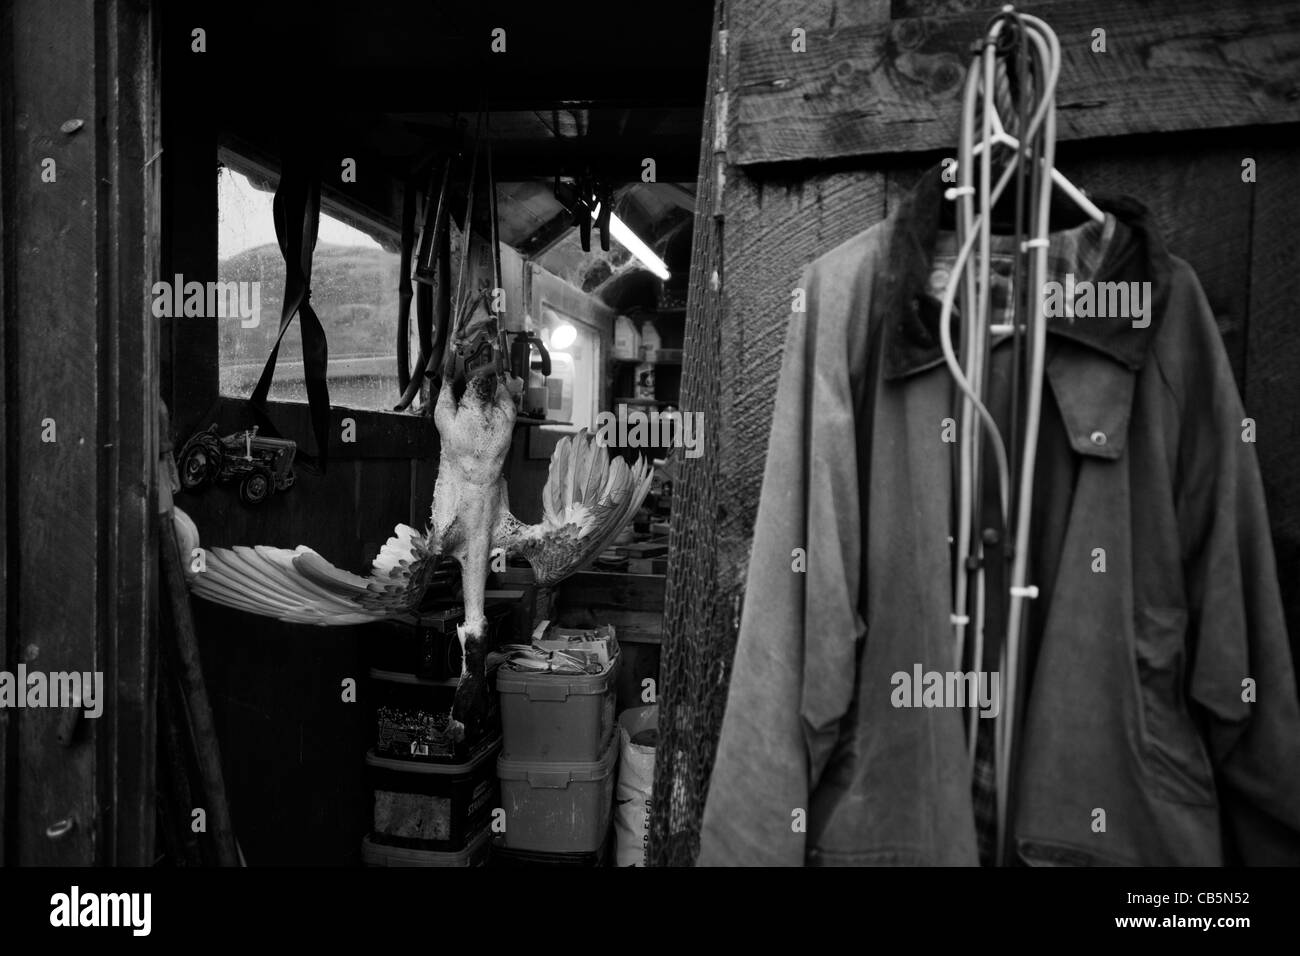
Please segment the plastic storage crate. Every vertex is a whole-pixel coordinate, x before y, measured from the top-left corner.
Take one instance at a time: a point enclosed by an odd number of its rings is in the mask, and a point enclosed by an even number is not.
[[[499,752],[500,740],[496,737],[480,746],[471,760],[460,764],[441,764],[395,760],[378,756],[372,751],[366,755],[367,776],[374,795],[372,842],[388,846],[455,852],[460,851],[489,824],[492,809],[498,806],[495,759]]]
[[[493,674],[488,674],[488,711],[486,717],[486,731],[476,739],[454,740],[447,729],[458,680],[426,680],[413,674],[371,669],[369,673],[374,712],[375,737],[373,747],[375,756],[398,760],[461,763],[473,758],[483,740],[499,737],[500,719],[497,710],[497,696],[492,688]]]
[[[505,831],[501,842],[506,849],[548,853],[595,853],[606,841],[610,827],[618,748],[612,738],[601,759],[594,762],[518,761],[502,757],[496,762],[501,791],[501,804],[505,812]]]
[[[470,867],[487,865],[490,846],[490,833],[486,828],[471,838],[467,846],[461,851],[450,852],[414,849],[376,842],[371,836],[363,839],[362,854],[362,865],[376,867]]]
[[[612,835],[596,852],[576,853],[550,853],[507,849],[504,844],[501,836],[494,836],[491,841],[489,859],[487,865],[494,868],[549,867],[581,868],[600,867],[608,865],[613,842]]]
[[[599,675],[568,675],[517,670],[502,665],[496,673],[496,688],[499,695],[504,759],[512,761],[595,762],[600,760],[614,737],[616,697],[616,679],[622,654],[616,653],[608,669]]]

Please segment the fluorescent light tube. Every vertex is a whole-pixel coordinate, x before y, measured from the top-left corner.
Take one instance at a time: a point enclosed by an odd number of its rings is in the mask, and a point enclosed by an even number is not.
[[[610,232],[613,238],[626,248],[633,256],[639,260],[654,274],[662,280],[668,280],[671,275],[666,265],[624,222],[611,212],[610,217]],[[593,210],[591,214],[593,221],[598,219],[600,208],[599,203]]]

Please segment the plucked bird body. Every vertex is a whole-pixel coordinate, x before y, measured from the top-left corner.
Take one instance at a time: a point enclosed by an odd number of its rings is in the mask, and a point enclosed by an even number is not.
[[[632,468],[620,457],[612,460],[596,438],[583,431],[561,440],[552,456],[540,523],[528,526],[511,515],[503,468],[515,424],[516,408],[506,378],[490,365],[468,374],[458,399],[451,374],[444,378],[434,410],[434,422],[441,440],[441,455],[426,532],[400,523],[374,560],[369,575],[361,576],[338,569],[310,548],[212,548],[206,552],[204,569],[187,573],[192,594],[217,603],[290,622],[323,625],[345,625],[385,619],[414,619],[441,557],[454,557],[461,567],[466,621],[457,629],[462,648],[462,669],[449,722],[453,738],[476,737],[486,708],[485,658],[486,620],[484,602],[489,564],[496,549],[528,559],[543,593],[596,556],[635,514],[650,487],[650,470],[640,457]]]

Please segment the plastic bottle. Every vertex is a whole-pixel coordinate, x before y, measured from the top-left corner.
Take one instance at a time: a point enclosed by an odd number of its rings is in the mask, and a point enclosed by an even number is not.
[[[576,376],[576,368],[574,360],[570,354],[565,352],[552,352],[551,356],[552,364],[552,376],[545,380],[547,396],[545,404],[546,417],[556,420],[568,422],[574,421],[574,392]]]
[[[615,358],[633,360],[640,357],[641,337],[631,319],[626,316],[621,315],[616,318],[614,329],[613,353]]]
[[[645,400],[655,400],[655,367],[653,363],[647,362],[642,362],[635,367],[635,398]]]
[[[528,353],[528,361],[526,413],[531,416],[542,418],[547,417],[549,402],[549,396],[552,389],[562,387],[562,383],[551,386],[546,378],[538,368],[533,367],[533,362],[535,351],[530,345]]]
[[[641,358],[647,362],[656,362],[658,358],[658,353],[661,347],[661,339],[657,330],[651,321],[647,320],[643,322],[641,333]]]

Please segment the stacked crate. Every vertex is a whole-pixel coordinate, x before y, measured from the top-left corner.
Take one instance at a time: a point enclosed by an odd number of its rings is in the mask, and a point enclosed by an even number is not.
[[[482,866],[487,858],[491,813],[499,804],[495,762],[502,746],[495,690],[489,690],[492,705],[485,731],[475,739],[453,740],[446,727],[461,668],[461,649],[455,628],[465,620],[462,606],[446,605],[426,610],[415,625],[394,623],[374,644],[368,696],[373,703],[374,746],[366,757],[367,778],[373,791],[373,830],[363,843],[363,863],[376,866]],[[490,634],[494,634],[511,610],[509,602],[498,602],[488,608]]]
[[[603,860],[609,837],[618,748],[615,730],[615,682],[620,661],[612,627],[598,629],[608,639],[612,660],[600,674],[566,674],[501,668],[496,675],[502,725],[502,751],[496,763],[504,815],[504,831],[494,839],[493,854],[496,865],[599,865]]]

